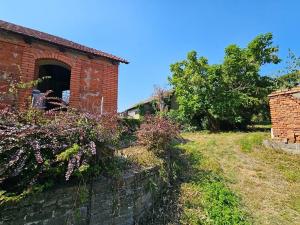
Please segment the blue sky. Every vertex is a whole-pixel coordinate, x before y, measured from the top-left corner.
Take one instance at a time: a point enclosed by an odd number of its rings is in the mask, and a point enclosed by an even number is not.
[[[12,0],[1,2],[0,13],[0,19],[60,36],[85,45],[123,57],[130,61],[129,65],[121,64],[119,71],[119,112],[131,105],[152,95],[154,85],[168,88],[167,78],[170,74],[169,65],[186,57],[187,51],[196,50],[201,55],[206,56],[210,63],[221,63],[224,55],[224,48],[228,45],[234,43],[243,47],[257,35],[263,33],[272,32],[274,36],[274,43],[280,47],[279,55],[285,60],[289,48],[300,57],[299,23],[300,19],[300,0],[208,0],[204,1],[198,0],[164,0],[87,0],[83,1],[77,0],[33,0],[21,1]],[[262,69],[262,74],[272,74],[284,65],[277,66],[267,66]]]

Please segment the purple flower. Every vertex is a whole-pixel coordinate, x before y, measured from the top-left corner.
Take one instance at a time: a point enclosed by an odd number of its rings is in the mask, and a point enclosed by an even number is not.
[[[71,158],[73,159],[69,160],[68,164],[68,168],[65,176],[66,180],[70,180],[69,179],[74,170],[75,165],[76,161],[76,160],[75,158]]]
[[[32,146],[34,150],[34,153],[36,160],[39,164],[43,163],[43,159],[40,151],[41,147],[38,141],[36,140],[32,142]]]
[[[90,144],[89,144],[92,155],[96,155],[96,145],[94,141],[91,141]]]

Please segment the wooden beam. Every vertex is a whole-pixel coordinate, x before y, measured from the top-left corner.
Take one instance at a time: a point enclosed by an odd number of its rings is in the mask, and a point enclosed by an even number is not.
[[[95,56],[91,54],[87,54],[87,57],[90,59],[94,59],[95,57]]]
[[[66,52],[66,48],[62,46],[59,46],[58,49],[60,52]]]
[[[32,44],[32,39],[33,38],[24,36],[23,38],[24,42],[28,44]]]

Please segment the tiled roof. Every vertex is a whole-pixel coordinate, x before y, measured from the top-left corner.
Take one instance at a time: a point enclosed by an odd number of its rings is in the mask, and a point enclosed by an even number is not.
[[[126,109],[125,111],[128,111],[136,108],[141,105],[144,105],[150,103],[154,100],[156,99],[153,97],[151,97],[147,99],[139,102]]]
[[[21,26],[4,21],[0,20],[0,29],[4,30],[23,35],[27,37],[28,37],[51,43],[68,48],[76,50],[94,55],[103,57],[120,62],[128,64],[129,63],[128,61],[124,59],[104,52],[91,48],[84,46],[66,39],[62,38],[42,32],[32,29]]]
[[[300,92],[300,87],[298,86],[290,89],[286,89],[280,90],[275,91],[268,95],[269,97],[278,96],[276,95],[290,94]]]
[[[150,103],[154,100],[155,100],[155,96],[152,96],[147,99],[139,102],[124,110],[124,111],[128,111],[136,108],[141,105],[144,105]],[[170,95],[174,94],[174,90],[168,90],[166,93],[167,96],[172,96]]]

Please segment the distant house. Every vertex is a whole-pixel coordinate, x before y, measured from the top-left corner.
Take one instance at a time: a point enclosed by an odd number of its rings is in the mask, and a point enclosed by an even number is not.
[[[126,109],[122,114],[123,116],[131,118],[138,119],[142,116],[154,114],[159,110],[158,107],[158,102],[157,97],[153,96],[132,106]],[[178,109],[178,105],[176,101],[176,97],[173,91],[167,91],[165,96],[164,99],[164,103],[166,107],[166,110],[174,109]]]
[[[127,109],[122,113],[123,116],[131,118],[138,119],[142,116],[146,114],[153,114],[156,112],[154,104],[154,98],[149,98],[149,99],[142,101],[136,104],[135,104]]]
[[[42,32],[0,20],[0,93],[5,93],[8,89],[10,79],[20,81],[29,82],[46,76],[50,78],[44,80],[31,90],[26,90],[21,92],[17,99],[13,99],[13,96],[8,95],[0,97],[0,102],[2,106],[7,106],[16,101],[21,105],[25,105],[29,96],[36,96],[49,90],[52,90],[52,96],[60,98],[71,106],[85,111],[100,112],[117,112],[118,82],[118,69],[119,63],[129,63],[125,59],[91,48],[81,45],[65,39]]]

